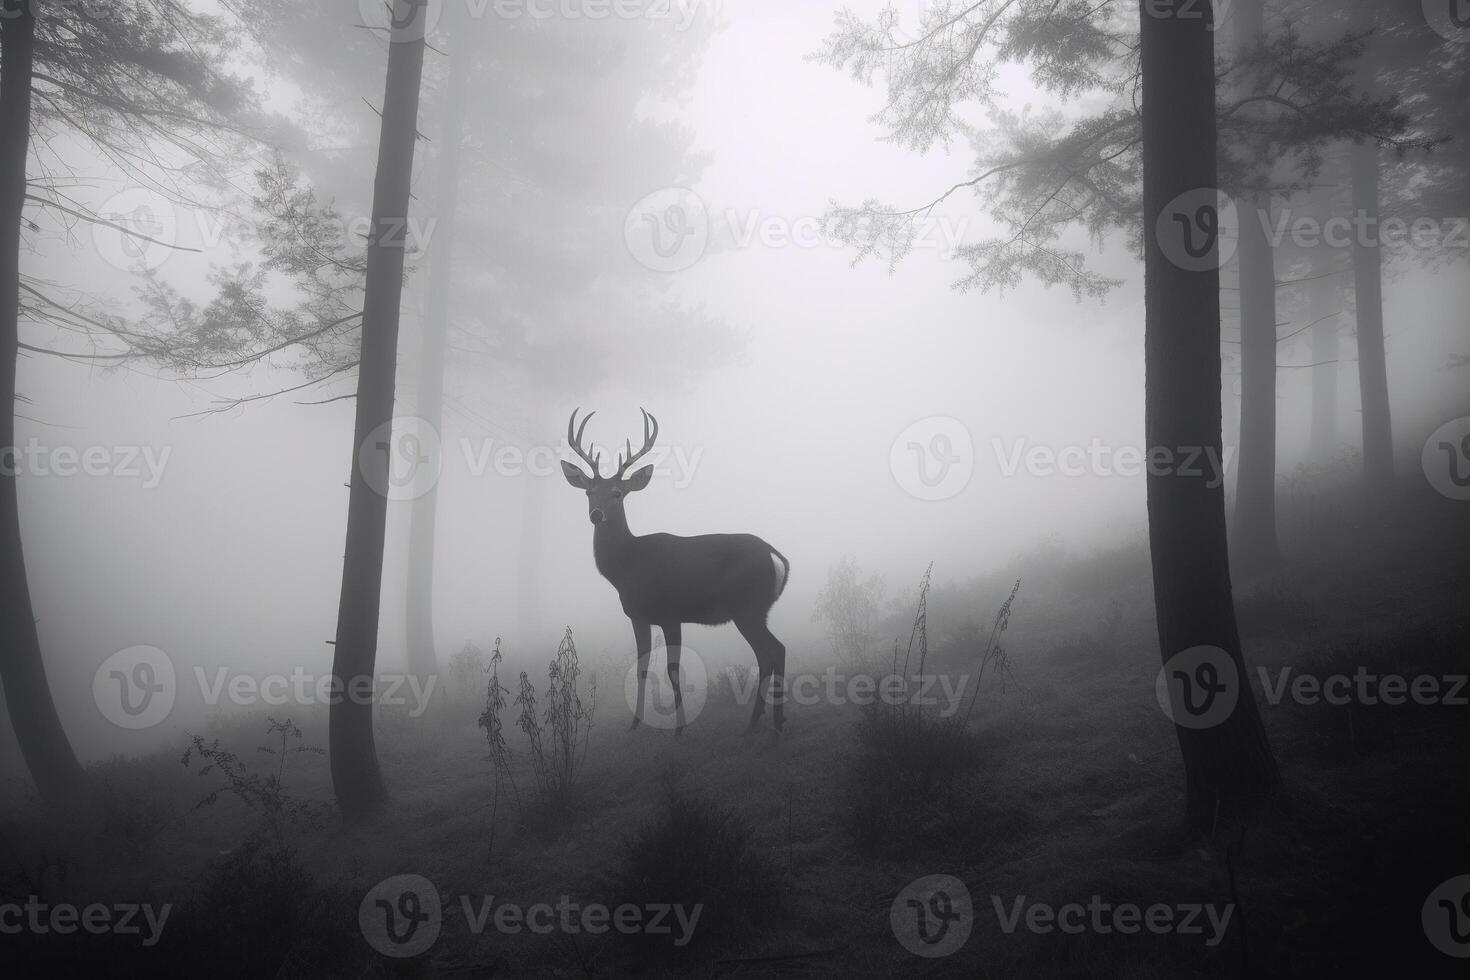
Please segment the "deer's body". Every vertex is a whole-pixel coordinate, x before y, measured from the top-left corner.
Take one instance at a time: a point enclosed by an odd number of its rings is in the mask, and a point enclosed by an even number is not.
[[[583,426],[574,432],[575,411],[568,429],[568,442],[593,471],[591,480],[572,463],[562,462],[567,481],[588,494],[590,519],[594,525],[593,550],[597,570],[616,588],[623,609],[633,626],[638,655],[639,686],[632,728],[642,720],[648,659],[651,652],[651,626],[658,626],[663,633],[668,660],[668,673],[675,692],[676,730],[682,730],[684,719],[678,666],[682,624],[721,625],[732,621],[753,649],[759,670],[750,724],[754,728],[764,711],[763,687],[771,677],[774,725],[779,732],[784,722],[782,690],[784,683],[785,648],[766,626],[769,612],[789,578],[789,561],[765,541],[752,534],[714,534],[684,536],[662,533],[635,536],[628,527],[622,501],[626,494],[646,487],[653,471],[646,466],[624,479],[626,468],[650,449],[657,432],[657,421],[645,413],[645,446],[637,455],[630,450],[612,478],[601,478],[596,457],[588,456],[580,447]]]
[[[605,521],[594,530],[593,549],[597,569],[617,589],[624,612],[632,619],[659,624],[674,617],[680,622],[714,626],[765,615],[783,590],[789,567],[782,555],[759,537],[749,534],[710,534],[688,537],[662,533],[634,536],[623,522],[620,528]]]

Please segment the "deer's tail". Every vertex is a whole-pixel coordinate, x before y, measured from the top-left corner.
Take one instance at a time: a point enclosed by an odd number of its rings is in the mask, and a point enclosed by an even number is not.
[[[779,599],[783,592],[789,579],[790,564],[788,559],[780,552],[771,546],[770,551],[772,556],[780,562],[782,566],[778,574],[778,578],[772,599],[772,603]]]

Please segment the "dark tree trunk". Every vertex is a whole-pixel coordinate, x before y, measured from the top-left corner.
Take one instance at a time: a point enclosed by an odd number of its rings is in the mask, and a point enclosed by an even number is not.
[[[1160,217],[1179,195],[1217,186],[1214,58],[1210,5],[1164,1],[1141,5],[1146,313],[1146,441],[1150,448],[1220,447],[1219,271],[1214,263],[1203,271],[1190,271],[1170,261],[1159,236],[1183,227],[1167,220],[1161,232]],[[1222,489],[1205,476],[1150,471],[1147,480],[1149,532],[1159,638],[1164,661],[1189,648],[1206,645],[1222,649],[1235,668],[1239,693],[1234,709],[1212,728],[1175,727],[1186,767],[1186,816],[1194,827],[1208,828],[1216,815],[1240,809],[1278,785],[1279,776],[1246,675],[1233,606]],[[1203,9],[1204,17],[1180,15]]]
[[[379,490],[389,487],[389,457],[384,453],[360,451],[376,428],[391,422],[394,402],[399,320],[419,94],[424,48],[423,31],[406,26],[428,13],[416,0],[395,0],[394,11],[395,30],[390,47],[373,202],[373,236],[368,247],[346,544],[333,669],[334,682],[340,694],[331,706],[329,736],[333,785],[345,819],[369,817],[387,802],[374,744],[372,699],[361,694],[372,690],[375,674],[387,500]]]
[[[22,547],[17,478],[14,465],[16,383],[18,352],[20,230],[25,195],[35,23],[29,0],[4,0],[0,28],[0,163],[0,452],[10,457],[0,472],[0,659],[0,675],[15,737],[41,797],[51,803],[63,803],[84,791],[86,778],[63,729],[48,685],[29,590]]]
[[[1270,565],[1278,556],[1275,508],[1276,408],[1276,317],[1274,251],[1269,238],[1271,197],[1266,191],[1242,194],[1239,204],[1240,234],[1238,250],[1241,350],[1240,436],[1232,546],[1238,569],[1251,570]],[[1248,51],[1259,43],[1263,32],[1263,6],[1260,0],[1245,0],[1235,7],[1236,50]]]
[[[1394,470],[1390,410],[1387,383],[1382,308],[1382,254],[1376,237],[1379,213],[1379,153],[1374,143],[1354,144],[1351,152],[1352,209],[1357,225],[1353,250],[1357,321],[1357,341],[1362,414],[1363,458],[1366,485],[1371,494],[1383,495],[1392,486]]]
[[[439,150],[437,220],[431,244],[427,302],[418,387],[418,415],[438,431],[442,426],[445,361],[454,275],[455,218],[459,188],[461,149],[471,62],[467,44],[460,44],[451,55],[450,75]],[[433,617],[434,561],[436,551],[437,484],[414,501],[410,521],[406,610],[407,654],[410,670],[424,680],[439,672]]]

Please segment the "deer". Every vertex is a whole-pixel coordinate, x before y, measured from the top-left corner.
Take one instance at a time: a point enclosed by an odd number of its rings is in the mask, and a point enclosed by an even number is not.
[[[650,464],[628,473],[653,447],[658,435],[658,420],[643,408],[644,445],[635,453],[629,440],[612,476],[600,475],[600,453],[589,453],[581,444],[592,411],[577,426],[578,407],[568,421],[567,440],[572,451],[591,469],[591,477],[572,461],[560,461],[569,485],[587,493],[589,519],[593,526],[593,552],[596,570],[616,588],[622,609],[632,624],[637,653],[638,687],[631,731],[642,722],[653,625],[661,629],[667,654],[667,673],[674,691],[676,736],[686,724],[678,669],[682,629],[684,623],[718,626],[733,622],[754,653],[759,673],[747,732],[755,731],[765,711],[764,687],[770,681],[774,730],[782,732],[786,648],[768,628],[768,613],[787,585],[791,565],[782,553],[753,534],[709,534],[682,536],[667,533],[633,534],[624,513],[627,496],[648,486],[654,470]]]

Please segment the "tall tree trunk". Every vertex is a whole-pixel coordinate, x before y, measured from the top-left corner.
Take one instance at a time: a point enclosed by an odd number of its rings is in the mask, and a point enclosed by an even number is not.
[[[438,431],[442,425],[446,349],[454,278],[453,267],[461,153],[471,59],[467,44],[462,43],[452,52],[446,104],[441,130],[437,180],[437,222],[433,231],[428,279],[428,292],[418,384],[418,415]],[[437,484],[414,501],[410,520],[406,610],[407,654],[410,670],[423,679],[438,673],[439,665],[433,622],[434,559],[436,550]]]
[[[419,0],[395,0],[373,201],[373,235],[368,247],[346,544],[333,669],[334,686],[338,694],[330,709],[329,737],[333,786],[345,819],[354,820],[373,815],[387,800],[374,745],[372,697],[377,649],[390,457],[365,446],[376,430],[391,423],[394,403],[399,320],[419,94],[425,41],[416,19],[428,16],[428,7]]]
[[[1379,153],[1375,144],[1363,143],[1352,146],[1350,163],[1353,213],[1357,223],[1353,251],[1357,320],[1357,341],[1362,414],[1363,458],[1366,487],[1370,493],[1381,496],[1391,488],[1394,471],[1390,410],[1387,383],[1382,307],[1382,254],[1377,238],[1379,223]]]
[[[1146,313],[1146,439],[1149,449],[1206,446],[1219,453],[1221,433],[1219,275],[1217,262],[1197,272],[1170,261],[1160,235],[1185,233],[1189,215],[1165,216],[1165,209],[1181,195],[1217,186],[1215,75],[1210,7],[1185,0],[1158,0],[1141,6]],[[1186,770],[1186,816],[1195,827],[1207,827],[1218,813],[1239,809],[1277,785],[1279,776],[1246,675],[1232,599],[1223,493],[1206,475],[1151,471],[1146,479],[1150,545],[1161,655],[1167,665],[1175,655],[1199,646],[1217,647],[1234,667],[1237,698],[1232,711],[1210,727],[1175,726]]]
[[[1270,565],[1278,556],[1275,508],[1276,408],[1276,315],[1274,251],[1269,238],[1271,197],[1268,191],[1242,193],[1239,204],[1240,234],[1238,250],[1241,339],[1241,399],[1240,442],[1233,527],[1233,555],[1239,568],[1248,570]],[[1244,0],[1235,7],[1235,45],[1238,53],[1249,51],[1261,42],[1264,30],[1263,0]],[[1246,76],[1242,94],[1254,94],[1254,76]]]
[[[1341,291],[1337,277],[1330,274],[1330,266],[1325,265],[1315,273],[1324,277],[1308,284],[1309,299],[1307,313],[1310,330],[1312,408],[1309,445],[1311,457],[1320,463],[1329,461],[1337,451],[1338,376],[1339,364],[1338,307]]]
[[[29,590],[22,547],[15,451],[15,409],[18,351],[20,234],[26,182],[35,22],[30,0],[4,0],[0,22],[0,155],[0,291],[0,452],[7,456],[0,470],[0,649],[0,675],[15,736],[37,789],[47,802],[63,803],[83,791],[87,780],[63,729],[48,685]]]

